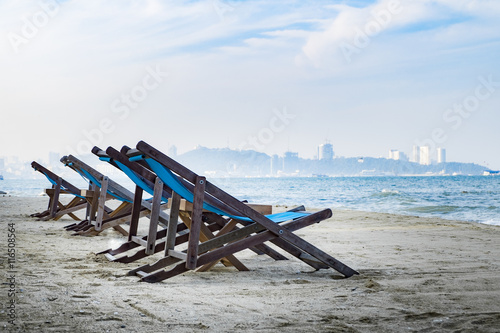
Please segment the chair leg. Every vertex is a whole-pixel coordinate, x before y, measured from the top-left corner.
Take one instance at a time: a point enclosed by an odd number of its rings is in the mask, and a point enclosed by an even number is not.
[[[159,216],[161,209],[161,203],[163,188],[163,182],[157,177],[155,182],[154,189],[150,219],[149,233],[147,239],[146,254],[150,255],[154,253],[154,249],[156,241],[156,236],[158,229]]]
[[[139,216],[142,209],[142,204],[141,206],[142,200],[143,190],[140,186],[136,186],[133,204],[132,210],[132,214],[130,223],[128,241],[130,242],[132,239],[132,237],[136,236],[138,227]]]
[[[169,250],[173,250],[175,246],[175,240],[177,232],[178,226],[179,213],[181,198],[176,192],[172,191],[170,217],[167,227],[166,241],[165,248],[165,256],[167,256]]]
[[[57,212],[57,207],[58,209],[60,190],[61,192],[62,181],[60,177],[58,177],[57,182],[54,189],[54,193],[51,204],[50,211],[50,217],[53,218],[54,218]]]
[[[193,207],[192,218],[192,222],[188,244],[186,266],[186,268],[192,270],[197,267],[198,249],[199,240],[202,221],[202,214],[204,198],[205,187],[206,181],[205,177],[197,176],[194,191]]]
[[[279,236],[268,230],[231,243],[203,254],[198,257],[197,264],[200,266],[209,263],[240,251],[252,246],[277,238]],[[291,233],[297,230],[328,218],[327,213],[332,214],[326,210],[324,210],[307,216],[280,226],[281,228],[285,229]],[[182,263],[169,270],[162,270],[149,274],[141,273],[141,281],[150,282],[157,282],[183,273],[187,271],[186,267]],[[358,273],[333,258],[337,263],[333,268],[348,277]],[[316,255],[320,256],[317,251],[313,251]],[[328,254],[323,252],[323,256]],[[159,266],[158,264],[155,268]]]
[[[98,202],[98,207],[96,219],[95,223],[95,227],[94,227],[96,231],[101,231],[102,224],[105,210],[105,203],[107,195],[107,190],[109,181],[107,176],[104,176],[102,180],[100,194]]]

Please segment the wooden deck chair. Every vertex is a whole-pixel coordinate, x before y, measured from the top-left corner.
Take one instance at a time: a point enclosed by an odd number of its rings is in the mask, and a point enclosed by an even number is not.
[[[141,266],[128,273],[132,275],[139,275],[142,281],[151,282],[157,282],[211,263],[248,248],[268,241],[296,257],[316,269],[331,267],[345,276],[349,277],[358,273],[352,269],[295,234],[294,231],[329,218],[333,215],[329,208],[315,213],[299,212],[290,212],[268,215],[264,215],[215,186],[203,177],[196,174],[146,143],[142,141],[137,144],[137,149],[141,154],[130,160],[143,159],[162,182],[168,185],[173,191],[172,197],[182,197],[193,205],[187,249],[183,251],[176,250],[174,233],[169,230],[174,230],[177,223],[168,225],[165,256],[153,264]],[[244,226],[239,229],[220,234],[210,239],[200,243],[200,232],[202,228],[202,213],[204,209],[230,219],[228,226],[242,222]],[[180,205],[180,199],[177,204],[172,203],[171,216],[176,214]]]
[[[66,214],[76,221],[80,221],[81,219],[73,213],[79,210],[86,209],[86,214],[88,214],[88,207],[93,197],[93,193],[90,191],[80,189],[69,182],[33,160],[31,165],[35,171],[42,173],[49,181],[52,185],[52,187],[45,190],[45,192],[49,197],[48,208],[44,211],[32,214],[30,216],[35,217],[41,220],[47,220],[52,219],[57,221]],[[60,198],[60,194],[68,194],[74,196],[69,203],[65,204],[61,203]]]
[[[110,146],[105,152],[94,146],[93,152],[103,160],[107,161],[121,170],[136,184],[135,200],[140,200],[144,190],[153,196],[153,207],[161,201],[170,201],[172,190],[163,183],[163,188],[158,189],[157,186],[163,182],[149,169],[146,163],[130,162],[127,153],[133,155],[135,151],[123,146],[121,153]],[[152,213],[150,219],[149,235],[140,238],[136,235],[137,227],[137,219],[132,218],[129,236],[129,240],[116,249],[108,249],[97,254],[105,254],[109,260],[118,262],[127,263],[143,258],[148,255],[163,251],[165,247],[167,230],[157,230],[156,216]],[[178,223],[171,223],[175,228],[171,235],[177,234],[174,243],[177,245],[188,242],[188,226],[190,226],[190,219],[191,207],[188,203],[181,201],[177,215],[171,213],[170,218]],[[219,215],[204,211],[202,218],[205,225],[201,232],[201,239],[213,238],[213,232],[219,231],[225,226],[227,221],[222,219]],[[277,260],[282,260],[287,258],[267,246],[261,244],[252,249],[259,254],[267,254]],[[248,270],[245,266],[232,257],[220,260],[225,266],[234,266],[240,270]],[[116,255],[124,253],[134,249],[134,254],[116,257]],[[214,265],[216,261],[205,268],[207,269]],[[178,222],[176,218],[180,218],[183,222]],[[271,206],[265,206],[270,210]],[[261,210],[264,205],[260,205]]]
[[[135,244],[138,246],[144,246],[145,250],[145,255],[153,254],[158,236],[158,227],[160,220],[160,213],[162,209],[162,205],[165,205],[171,197],[171,189],[157,181],[155,176],[147,170],[138,165],[129,166],[127,158],[121,158],[121,154],[113,149],[116,154],[113,158],[98,147],[93,147],[92,152],[99,157],[101,161],[105,161],[124,172],[136,185],[135,192],[133,196],[128,242]],[[153,196],[149,201],[151,203],[150,226],[151,233],[145,237],[138,237],[137,234],[139,219],[143,216],[139,213],[145,208],[142,204],[144,191]]]
[[[130,222],[131,218],[132,205],[134,198],[134,194],[130,191],[108,177],[99,172],[72,155],[64,156],[60,161],[78,173],[83,177],[95,185],[95,191],[100,194],[96,197],[97,202],[93,206],[95,209],[95,214],[90,215],[92,218],[80,222],[80,223],[67,226],[67,230],[74,232],[74,235],[94,236],[109,228],[113,228],[124,235],[128,235],[128,231],[121,226]],[[122,203],[117,208],[110,212],[106,212],[104,202],[110,198],[115,199]],[[138,213],[142,216],[148,215],[151,209],[151,204],[145,200],[140,201],[141,211]],[[161,223],[166,223],[169,218],[167,214],[161,211],[160,218]]]

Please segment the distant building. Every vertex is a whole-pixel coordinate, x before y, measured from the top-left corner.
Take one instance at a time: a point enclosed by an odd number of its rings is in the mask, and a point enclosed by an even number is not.
[[[422,165],[429,165],[431,164],[430,153],[430,147],[428,146],[421,146],[420,149],[420,158],[419,163]]]
[[[412,162],[419,163],[420,163],[420,147],[416,145],[413,146],[412,157]]]
[[[276,175],[278,172],[283,170],[283,163],[282,158],[281,158],[276,154],[274,154],[271,158],[271,173],[272,175]]]
[[[439,147],[438,149],[437,147],[437,162],[438,164],[442,163],[446,163],[446,149],[444,148]]]
[[[326,143],[318,146],[318,159],[321,160],[332,160],[334,156],[334,153],[332,144],[328,143]]]
[[[283,171],[286,173],[295,173],[299,168],[299,161],[298,154],[299,153],[287,151],[289,152],[285,152],[283,160]]]
[[[398,160],[400,159],[400,151],[398,150],[390,150],[389,153],[389,159]]]
[[[408,158],[406,154],[405,153],[398,150],[390,150],[389,153],[389,159],[397,160],[402,161],[408,161]]]

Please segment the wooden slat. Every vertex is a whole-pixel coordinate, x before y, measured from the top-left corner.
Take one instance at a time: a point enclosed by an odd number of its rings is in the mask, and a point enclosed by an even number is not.
[[[98,203],[101,193],[100,188],[94,183],[92,183],[92,190],[94,193],[94,195],[91,201],[89,215],[89,223],[94,220],[96,219],[96,215],[98,208]]]
[[[54,185],[50,188],[44,189],[44,193],[48,195],[46,196],[49,196],[49,198],[53,196],[55,192],[55,189],[56,185]],[[71,194],[69,195],[73,194],[69,192],[62,189],[60,189],[60,194]],[[50,209],[50,205],[49,204],[48,209]]]
[[[265,228],[279,237],[294,245],[294,246],[311,255],[344,275],[348,277],[359,273],[327,254],[290,231],[273,222],[228,194],[221,190],[211,183],[207,182],[206,187],[206,191],[219,198],[235,209],[241,212],[243,215],[248,217],[265,227]],[[326,219],[332,216],[331,210],[326,210],[329,214],[324,218]]]
[[[227,267],[228,263],[232,265],[240,271],[248,271],[250,270],[233,255],[230,255],[220,260]],[[237,220],[232,219],[218,232],[216,236],[207,237],[208,239],[212,239],[223,235],[228,233],[233,230],[237,223]],[[202,266],[197,269],[198,272],[204,272],[209,270],[216,265],[217,261],[212,262]],[[229,262],[225,263],[224,259],[225,259]]]
[[[233,254],[252,246],[274,239],[278,236],[269,231],[265,231],[229,244],[206,253],[199,256],[197,263],[200,266],[222,258],[229,254]],[[282,228],[292,232],[320,221],[326,219],[331,212],[327,209],[322,211],[318,212],[282,225]],[[141,281],[150,282],[157,282],[185,272],[187,270],[182,263],[168,271],[162,270],[149,274],[142,277]],[[161,269],[159,264],[155,268]],[[357,272],[353,271],[353,274],[358,274]]]
[[[95,194],[93,190],[89,189],[83,189],[81,190],[80,191],[80,195],[84,197],[92,198],[94,195]]]
[[[256,246],[249,249],[259,255],[265,254],[269,256],[275,260],[287,260],[287,258],[275,250],[264,244],[260,244]],[[217,223],[223,226],[227,224],[227,220],[220,215],[210,212],[204,214],[212,220],[213,220]],[[251,222],[237,221],[245,226],[253,223]],[[239,229],[239,227],[235,225],[234,229]]]
[[[119,258],[116,262],[126,263],[130,263],[139,260],[148,256],[145,252],[145,248],[143,248],[132,255]],[[157,242],[154,252],[156,253],[164,251],[165,245],[165,241],[160,241],[162,242]],[[186,243],[188,240],[188,234],[182,234],[184,235],[179,235],[176,239],[176,243],[183,244],[181,243]],[[151,265],[144,265],[148,267]]]
[[[250,270],[233,255],[229,255],[220,261],[226,266],[233,266],[241,271],[246,271]],[[206,225],[202,223],[200,230],[200,240],[202,243],[207,241],[216,237],[212,233]],[[218,236],[225,234],[231,231],[238,222],[235,220],[231,220],[219,231]],[[189,213],[185,212],[182,212],[181,217],[185,224],[190,228],[192,221],[189,217]],[[211,263],[198,268],[197,271],[204,272],[202,271],[207,271],[211,268],[216,265],[218,261],[215,261]]]
[[[142,271],[147,273],[155,271],[171,265],[180,261],[182,261],[180,259],[172,257],[168,256],[170,257],[164,257],[160,259],[154,263],[149,265],[145,265],[129,271],[127,275],[136,275],[137,272]]]
[[[96,219],[95,229],[96,231],[100,231],[101,230],[104,214],[105,204],[107,193],[109,182],[108,176],[104,176],[101,181],[101,188],[100,195],[98,203],[98,207]]]
[[[119,225],[115,225],[117,226],[113,226],[113,229],[120,233],[124,236],[128,236],[128,232],[122,227]]]
[[[192,224],[190,230],[190,234],[188,243],[186,267],[188,269],[194,269],[198,266],[196,265],[198,254],[198,248],[199,242],[200,232],[202,221],[202,214],[206,181],[205,177],[197,176],[195,180],[195,187],[193,203]]]
[[[52,218],[55,217],[57,210],[57,209],[59,202],[59,197],[61,189],[61,182],[62,182],[60,177],[57,177],[56,184],[54,187],[54,194],[52,198],[50,211],[50,215]]]
[[[95,186],[94,185],[93,183],[89,183],[88,186],[89,191],[91,191],[93,192],[91,196],[87,197],[86,198],[87,202],[88,202],[85,215],[85,220],[91,220],[91,214],[92,208],[93,198],[97,196],[97,195],[98,194],[93,191]]]
[[[143,190],[141,187],[137,186],[136,185],[135,190],[132,211],[130,223],[128,241],[131,241],[133,236],[136,236],[137,234],[139,220],[141,209],[142,211],[142,202]]]
[[[181,175],[186,179],[193,184],[196,184],[197,179],[198,175],[169,157],[165,155],[159,151],[155,149],[143,141],[141,141],[136,145],[137,149],[148,154],[158,160],[159,159],[165,161],[169,164],[169,168],[174,172]]]
[[[245,203],[247,205],[251,207],[260,213],[265,215],[272,214],[272,205],[255,204],[251,204]],[[184,199],[182,199],[180,205],[180,210],[185,211],[191,212],[193,208],[193,204],[188,201]],[[207,210],[203,210],[203,212],[208,212]]]
[[[146,254],[154,254],[154,248],[156,240],[156,236],[158,229],[158,224],[162,199],[163,183],[158,177],[155,182],[154,188],[154,192],[152,200],[152,206],[150,219],[149,232],[147,240]]]
[[[273,239],[277,237],[276,235],[269,231],[265,231],[229,244],[221,248],[216,249],[199,256],[199,264],[202,264],[213,261],[212,258],[217,258],[226,253],[235,253],[247,248]],[[328,214],[328,210],[324,210],[285,224],[281,226],[284,229],[291,232],[308,226],[324,219]]]
[[[317,270],[327,268],[329,267],[322,263],[317,260],[312,260],[311,261],[312,257],[289,243],[280,238],[277,238],[270,241],[274,244],[287,252],[305,263],[309,265]]]
[[[140,141],[136,147],[142,152],[146,155],[156,160],[168,168],[175,173],[181,176],[179,180],[189,191],[194,192],[194,185],[198,176],[196,174],[161,152],[143,141]],[[208,195],[205,196],[205,201],[209,204],[221,210],[233,215],[238,215],[236,210],[229,206],[224,202],[215,197]]]
[[[187,260],[188,255],[186,253],[172,250],[171,249],[166,252],[168,252],[167,256],[171,256],[171,257],[179,259],[184,261]]]
[[[147,248],[147,238],[143,238],[138,236],[133,236],[130,240],[140,246],[144,246],[142,247]]]
[[[72,213],[79,210],[86,208],[87,202],[78,197],[76,197],[66,205],[60,205],[60,208],[56,214],[53,219],[56,221],[60,219],[62,217],[67,214],[75,220],[78,221],[82,220]]]
[[[179,216],[179,212],[181,197],[177,193],[173,192],[172,193],[170,213],[170,219],[167,228],[167,234],[165,250],[165,255],[167,255],[168,250],[174,249],[175,243],[175,239],[177,231],[178,220]]]
[[[119,206],[110,213],[109,214],[105,212],[106,218],[107,219],[112,218],[118,215],[120,215],[126,213],[128,214],[132,212],[131,211],[132,205],[128,202],[121,202]]]
[[[141,164],[136,162],[130,162],[128,157],[123,153],[118,151],[111,147],[106,148],[106,153],[113,159],[118,161],[127,167],[138,175],[145,183],[149,185],[150,189],[154,187],[156,176],[153,172],[145,167]],[[164,184],[162,196],[165,198],[170,198],[172,190]]]

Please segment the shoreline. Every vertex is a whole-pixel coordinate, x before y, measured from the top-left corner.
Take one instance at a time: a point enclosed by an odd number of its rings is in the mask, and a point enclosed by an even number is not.
[[[249,179],[234,180],[222,178],[213,180],[215,185],[238,197],[255,203],[272,204],[303,204],[309,207],[326,207],[338,209],[353,209],[361,211],[391,213],[407,216],[438,217],[450,220],[468,221],[493,225],[500,225],[500,207],[498,203],[500,193],[498,189],[500,178],[490,177],[473,177],[469,180],[445,180],[441,177],[431,181],[424,178],[417,182],[410,180],[399,180],[388,177],[378,177],[377,180],[362,179],[337,181],[333,180],[328,181],[303,178],[297,180],[285,179],[270,180],[262,178],[257,180]],[[5,191],[12,195],[33,197],[39,195],[48,185],[48,181],[39,174],[41,178],[35,182],[28,181],[11,184],[0,189]],[[112,177],[133,192],[136,187],[128,179]],[[85,189],[88,184],[73,183]]]
[[[326,206],[324,207],[306,206],[306,210],[317,211],[328,208],[335,212],[351,212],[371,214],[385,214],[392,215],[396,217],[399,216],[403,218],[411,218],[434,219],[441,219],[445,221],[457,222],[472,223],[482,224],[492,226],[500,227],[500,221],[493,221],[489,223],[486,221],[462,220],[450,218],[451,219],[446,218],[442,216],[430,216],[406,214],[402,213],[394,212],[388,212],[372,211],[359,209],[334,207],[330,207]],[[25,196],[11,195],[7,193],[4,194],[0,193],[0,198],[17,198],[29,200],[44,200],[44,198],[48,201],[48,196],[43,193],[36,196]],[[278,209],[285,207],[292,208],[297,205],[291,205],[277,204],[271,206]],[[61,198],[70,198],[73,196],[65,194],[61,194]]]
[[[497,258],[500,254],[500,228],[479,223],[356,211],[335,210],[332,218],[296,232],[306,240],[358,271],[361,275],[345,279],[331,269],[312,272],[310,268],[297,260],[275,261],[246,250],[235,254],[250,268],[250,272],[238,272],[220,265],[205,273],[190,272],[156,284],[138,283],[138,278],[125,274],[140,263],[123,264],[109,262],[94,253],[119,244],[126,238],[112,230],[96,237],[72,237],[63,228],[70,220],[41,222],[29,217],[31,213],[44,209],[49,201],[45,198],[0,197],[0,219],[16,225],[16,310],[18,331],[66,331],[76,332],[99,331],[119,332],[140,330],[186,332],[227,332],[231,331],[288,332],[393,332],[410,331],[445,332],[468,331],[495,332],[500,325],[500,265]],[[17,331],[5,319],[7,299],[3,297],[0,325],[11,331]],[[4,237],[1,258],[5,269],[7,243]],[[146,258],[141,263],[151,263],[153,258]]]

